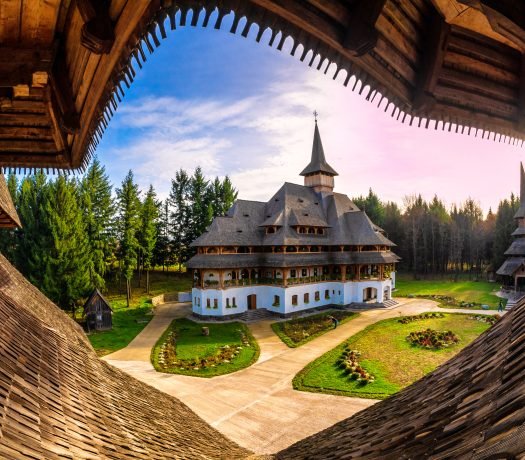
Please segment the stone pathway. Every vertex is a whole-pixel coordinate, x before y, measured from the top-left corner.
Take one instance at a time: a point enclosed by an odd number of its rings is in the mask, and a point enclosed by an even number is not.
[[[136,378],[180,399],[205,420],[235,442],[259,454],[272,453],[282,449],[305,437],[320,431],[377,402],[372,400],[294,391],[291,384],[293,378],[304,366],[357,332],[380,320],[408,314],[416,314],[427,311],[496,314],[496,311],[445,309],[439,308],[435,302],[423,299],[403,299],[395,308],[364,311],[356,318],[298,348],[292,349],[283,344],[270,328],[271,321],[264,321],[248,325],[260,346],[261,352],[259,360],[253,365],[238,372],[208,379],[196,377],[158,373],[153,368],[150,362],[150,352],[159,337],[174,318],[186,316],[190,310],[189,304],[166,304],[158,308],[156,315],[144,330],[124,349],[102,358]]]

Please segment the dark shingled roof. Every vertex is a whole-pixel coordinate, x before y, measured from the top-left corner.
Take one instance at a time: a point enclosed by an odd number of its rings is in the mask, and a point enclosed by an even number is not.
[[[513,257],[508,259],[507,259],[497,271],[496,273],[497,275],[512,276],[525,262],[525,258],[521,257]]]
[[[300,441],[277,454],[276,459],[283,460],[379,459],[383,460],[418,459],[504,459],[525,458],[525,337],[525,301],[521,301],[497,323],[454,357],[426,376],[400,392],[323,431]]]
[[[300,175],[304,176],[321,172],[331,176],[337,176],[338,174],[326,161],[318,126],[316,120],[315,125],[314,136],[312,150],[311,161],[306,167],[300,174]]]
[[[289,183],[285,183],[267,203],[253,201],[237,200],[225,217],[217,217],[203,234],[193,242],[191,246],[275,246],[298,245],[382,245],[391,247],[396,245],[384,236],[382,229],[372,223],[365,212],[361,211],[346,195],[335,193],[317,193],[310,187]],[[316,227],[325,228],[325,235],[306,234],[298,233],[294,227],[298,225]],[[265,234],[265,226],[280,226],[275,233]]]
[[[96,355],[80,327],[40,293],[15,270],[4,257],[0,255],[0,323],[2,330],[0,337],[0,458],[15,460],[23,458],[42,459],[97,459],[101,458],[122,459],[237,459],[247,457],[250,453],[226,438],[200,418],[179,400],[159,391],[100,360]]]
[[[87,308],[89,308],[97,297],[101,299],[110,310],[113,311],[110,304],[107,300],[99,290],[98,288],[95,288],[92,292],[89,297],[85,303],[83,308],[84,312],[85,312]]]
[[[188,262],[187,267],[191,269],[207,268],[211,269],[220,268],[274,267],[294,267],[318,265],[341,264],[371,264],[394,263],[399,261],[399,257],[391,252],[377,252],[334,252],[312,253],[285,253],[229,254],[199,254],[195,256]]]
[[[0,174],[0,228],[21,228],[22,226],[18,215],[16,210],[4,176],[1,172]]]
[[[510,247],[506,250],[504,254],[506,255],[517,256],[525,256],[525,240],[524,238],[520,238],[518,239],[517,239],[512,242]]]

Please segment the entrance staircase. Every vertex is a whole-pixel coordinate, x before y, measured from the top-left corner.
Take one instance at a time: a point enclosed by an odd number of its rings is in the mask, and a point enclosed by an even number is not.
[[[504,310],[508,311],[515,307],[518,304],[522,302],[525,298],[525,293],[521,292],[520,292],[516,294],[508,297],[508,299],[507,303]]]
[[[385,308],[391,308],[399,304],[398,303],[398,302],[392,299],[389,300],[385,301],[384,300],[383,304]]]
[[[259,321],[261,320],[275,318],[275,313],[271,312],[264,308],[256,308],[258,309],[248,310],[240,314],[237,318],[242,321],[249,322]]]

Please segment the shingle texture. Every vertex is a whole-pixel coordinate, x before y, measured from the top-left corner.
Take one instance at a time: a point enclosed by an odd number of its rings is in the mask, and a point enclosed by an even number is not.
[[[8,228],[21,227],[21,223],[13,202],[11,195],[7,186],[6,181],[4,175],[0,173],[0,228]]]
[[[279,460],[322,459],[379,459],[383,460],[420,459],[525,459],[525,346],[525,300],[508,312],[501,320],[453,358],[425,377],[397,394],[321,432],[300,441],[276,455]]]
[[[318,193],[309,187],[286,182],[267,203],[253,201],[237,200],[225,217],[217,217],[203,234],[193,242],[191,246],[324,246],[381,245],[391,247],[396,245],[383,235],[383,230],[371,222],[366,213],[362,211],[345,195],[337,193]],[[199,268],[205,258],[217,262],[217,255],[205,255],[201,257],[196,256],[189,261],[188,268]],[[324,228],[324,234],[308,234],[298,233],[297,226]],[[266,233],[266,226],[277,226],[276,233]],[[266,254],[262,265],[271,266],[269,255]],[[323,263],[327,256],[323,255],[319,263]],[[299,255],[287,254],[292,258]],[[391,253],[390,258],[398,258]]]
[[[158,391],[99,360],[79,327],[25,280],[4,258],[0,256],[0,440],[0,459],[15,460],[24,458],[41,459],[198,459],[219,458],[228,459],[245,458],[249,452],[237,446],[207,424],[178,400]]]

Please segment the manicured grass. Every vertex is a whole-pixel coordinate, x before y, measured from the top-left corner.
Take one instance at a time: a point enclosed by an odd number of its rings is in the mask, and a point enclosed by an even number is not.
[[[494,294],[498,286],[494,283],[490,283],[486,281],[471,281],[461,280],[456,282],[446,279],[422,280],[414,280],[408,275],[403,275],[396,278],[396,289],[394,292],[394,296],[398,297],[439,295],[451,297],[460,302],[472,302],[489,305],[491,309],[497,309],[500,298]],[[461,307],[458,305],[451,305],[455,308]],[[448,306],[445,301],[442,306]],[[507,299],[503,299],[504,305]],[[479,304],[476,308],[480,309]]]
[[[443,318],[426,319],[405,324],[400,323],[397,318],[384,320],[369,326],[308,365],[297,374],[293,381],[294,388],[299,390],[378,399],[383,399],[407,386],[425,375],[456,354],[478,336],[490,327],[487,323],[470,319],[468,314],[444,314]],[[451,330],[459,337],[460,342],[447,348],[436,350],[423,349],[412,345],[405,339],[410,332],[420,331],[428,328],[439,330]],[[336,363],[347,344],[353,349],[362,352],[358,363],[375,377],[375,382],[365,385],[350,379]]]
[[[99,356],[103,356],[114,352],[125,347],[138,335],[151,319],[151,302],[149,298],[143,296],[135,301],[133,306],[127,309],[125,300],[116,300],[110,301],[113,311],[113,329],[108,331],[89,333],[88,337],[93,347]]]
[[[260,352],[258,344],[246,325],[237,322],[227,323],[197,323],[187,319],[175,319],[163,334],[152,351],[152,362],[155,369],[160,372],[206,377],[211,377],[234,372],[251,365],[257,360]],[[225,346],[229,350],[237,350],[237,354],[226,362],[218,358],[224,351]],[[202,327],[208,327],[210,332],[209,336],[202,335]],[[163,351],[163,344],[166,344],[164,349],[169,351]],[[163,364],[161,356],[165,359]],[[174,341],[170,338],[174,336]]]
[[[145,273],[142,278],[141,286],[139,288],[137,274],[132,281],[132,297],[129,308],[127,308],[125,295],[118,292],[125,287],[123,282],[120,288],[118,283],[107,281],[107,292],[105,296],[113,310],[113,329],[109,331],[90,333],[88,337],[98,356],[107,355],[125,347],[141,332],[151,319],[151,297],[164,293],[191,290],[192,279],[180,273],[154,271],[150,273],[150,295],[146,294],[145,283]],[[77,313],[77,317],[81,316],[81,309]]]
[[[333,322],[327,317],[332,316],[339,320],[340,324],[348,321],[359,315],[357,313],[340,310],[331,310],[323,313],[301,318],[293,319],[286,321],[273,323],[271,326],[273,330],[286,345],[291,348],[298,347],[333,329]]]

